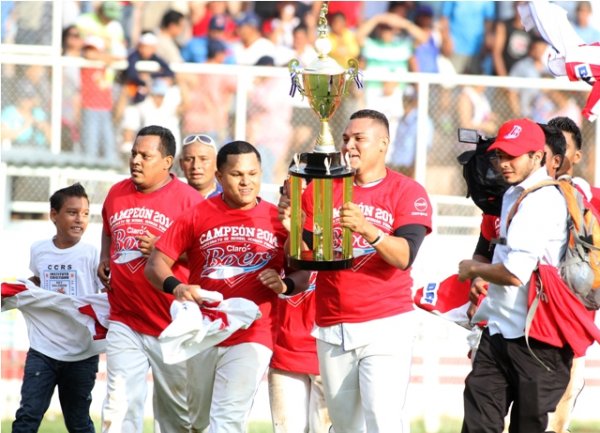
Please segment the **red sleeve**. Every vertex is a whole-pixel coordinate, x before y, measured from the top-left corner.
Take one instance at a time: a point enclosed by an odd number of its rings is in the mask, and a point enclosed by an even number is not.
[[[193,243],[195,238],[194,221],[196,207],[193,210],[183,215],[174,222],[159,239],[156,244],[155,247],[173,260],[177,260],[183,253],[193,246]]]
[[[107,217],[106,209],[105,205],[103,205],[102,210],[102,229],[104,234],[108,236],[110,236],[110,229]]]
[[[394,231],[400,227],[412,224],[421,225],[427,228],[427,234],[432,231],[432,207],[428,196],[424,188],[419,184],[411,180],[401,193],[402,199],[397,201],[397,205],[394,211]]]

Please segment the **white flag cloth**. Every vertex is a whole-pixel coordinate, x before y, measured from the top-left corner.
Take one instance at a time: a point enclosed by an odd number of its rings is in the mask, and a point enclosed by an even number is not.
[[[31,347],[52,358],[63,361],[74,361],[81,360],[105,351],[106,344],[105,339],[108,325],[109,311],[109,305],[106,293],[96,294],[77,297],[42,289],[28,280],[20,280],[16,283],[2,282],[1,287],[2,302],[0,311],[7,311],[15,308],[20,310],[27,324]]]
[[[528,32],[535,27],[542,38],[556,50],[562,57],[566,56],[569,49],[586,44],[577,33],[567,18],[567,12],[561,7],[546,0],[536,0],[518,6],[518,10],[523,25]]]
[[[600,114],[600,40],[587,45],[576,32],[574,28],[568,20],[566,11],[556,4],[552,4],[545,0],[535,0],[517,7],[523,24],[527,32],[535,27],[544,40],[553,47],[555,54],[549,56],[548,67],[551,73],[556,76],[567,76],[570,81],[584,81],[590,84],[592,88],[582,112],[583,116],[590,121],[594,121]]]
[[[171,315],[173,319],[172,323],[160,334],[159,338],[164,362],[168,364],[173,364],[189,359],[204,350],[222,342],[238,330],[248,328],[261,314],[257,305],[253,302],[244,298],[231,298],[218,302],[219,298],[210,306],[203,305],[201,308],[197,303],[188,301],[183,302],[175,301],[171,304]],[[204,299],[208,298],[203,295]]]

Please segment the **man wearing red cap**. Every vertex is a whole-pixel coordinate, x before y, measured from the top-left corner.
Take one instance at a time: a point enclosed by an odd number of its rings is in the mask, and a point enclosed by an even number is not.
[[[508,228],[507,216],[516,201],[524,190],[544,180],[551,180],[543,164],[545,139],[543,130],[529,119],[517,119],[502,124],[495,143],[488,149],[497,153],[499,170],[510,187],[503,196],[500,224],[500,236],[491,265],[467,259],[459,263],[459,276],[462,280],[480,277],[490,282],[487,296],[473,318],[474,322],[485,320],[488,324],[482,336],[472,371],[467,378],[464,396],[465,414],[462,433],[500,433],[503,429],[504,419],[511,404],[511,433],[543,433],[547,424],[547,413],[554,410],[568,383],[573,354],[570,346],[556,347],[529,337],[529,348],[525,338],[528,304],[529,280],[537,264],[557,267],[565,249],[567,238],[567,210],[564,200],[557,188],[541,188],[529,194],[523,199]]]

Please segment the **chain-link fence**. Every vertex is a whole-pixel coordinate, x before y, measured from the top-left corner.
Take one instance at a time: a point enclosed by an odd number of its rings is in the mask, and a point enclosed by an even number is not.
[[[79,57],[59,56],[55,11],[59,8],[52,2],[16,2],[14,13],[18,24],[15,29],[5,29],[12,44],[3,43],[0,57],[2,86],[1,99],[2,124],[1,141],[2,176],[5,183],[7,218],[34,218],[47,210],[47,199],[53,190],[73,181],[81,181],[92,193],[92,204],[99,207],[109,186],[128,172],[127,163],[132,141],[136,131],[147,123],[168,126],[179,140],[188,133],[201,132],[213,135],[220,145],[232,139],[243,139],[255,144],[262,153],[265,183],[282,183],[293,153],[311,151],[320,128],[318,118],[300,96],[289,97],[290,79],[286,68],[196,64],[170,64],[176,75],[174,82],[148,81],[144,101],[135,103],[134,95],[140,91],[121,79],[124,65],[107,65]],[[557,115],[567,115],[581,121],[584,140],[584,162],[577,167],[577,173],[593,183],[596,177],[597,132],[594,124],[581,120],[580,112],[590,86],[548,79],[518,79],[461,75],[441,76],[426,74],[378,74],[368,70],[364,72],[365,90],[352,89],[330,121],[336,144],[341,145],[342,132],[351,113],[360,108],[372,108],[384,112],[390,120],[391,147],[388,160],[391,166],[423,183],[432,196],[465,196],[466,190],[456,156],[474,145],[457,143],[457,127],[469,127],[492,137],[502,122],[512,117],[526,115],[542,123]],[[461,217],[476,215],[475,208],[450,203],[438,206],[438,211]],[[417,133],[412,142],[408,138],[408,112],[418,113],[412,123]],[[152,74],[153,65],[140,64],[141,74]],[[432,140],[425,139],[429,127]]]

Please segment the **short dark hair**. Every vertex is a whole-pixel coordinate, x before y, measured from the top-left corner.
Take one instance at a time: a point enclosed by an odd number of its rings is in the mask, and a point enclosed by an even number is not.
[[[544,133],[545,137],[545,142],[551,150],[554,155],[559,155],[561,161],[559,167],[562,166],[566,151],[566,140],[563,134],[560,129],[556,126],[538,123]],[[543,163],[547,162],[544,156]]]
[[[346,15],[342,12],[340,11],[338,11],[328,15],[329,19],[329,23],[330,22],[337,18],[341,18],[345,21],[347,21]]]
[[[172,24],[176,24],[180,22],[184,17],[184,15],[176,10],[170,9],[166,12],[165,12],[161,20],[160,27],[161,29],[165,29],[167,28]]]
[[[175,157],[176,151],[176,142],[174,137],[171,131],[167,128],[161,126],[155,125],[152,125],[141,128],[137,133],[136,138],[143,136],[158,136],[160,139],[160,144],[159,149],[163,157],[170,156]]]
[[[576,12],[578,12],[584,7],[585,7],[589,10],[592,10],[592,6],[590,1],[579,1],[578,3],[577,1]]]
[[[85,190],[83,186],[79,182],[72,185],[61,189],[60,189],[53,193],[49,200],[51,209],[53,209],[57,212],[59,212],[64,204],[67,198],[72,197],[78,197],[85,198],[89,204],[89,199]]]
[[[298,24],[293,30],[293,34],[294,34],[298,32],[303,32],[307,33],[308,31],[308,27],[303,23]]]
[[[561,130],[561,131],[571,133],[573,136],[574,140],[577,150],[581,150],[582,146],[582,136],[580,128],[577,125],[571,118],[564,116],[559,116],[551,119],[548,123],[548,125],[554,126]]]
[[[63,28],[61,38],[61,44],[63,52],[63,54],[66,47],[66,44],[68,37],[72,30],[76,30],[78,33],[78,29],[76,25],[72,24]]]
[[[260,164],[261,162],[261,158],[260,154],[256,148],[251,144],[245,141],[234,141],[224,145],[217,153],[217,158],[216,162],[217,168],[220,171],[222,167],[226,164],[228,156],[233,155],[245,154],[254,153],[257,157]]]
[[[366,118],[374,120],[384,126],[386,131],[389,137],[389,123],[387,117],[382,113],[375,110],[367,109],[363,109],[357,111],[351,115],[350,120],[357,119]]]

